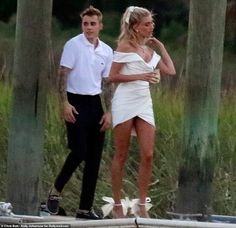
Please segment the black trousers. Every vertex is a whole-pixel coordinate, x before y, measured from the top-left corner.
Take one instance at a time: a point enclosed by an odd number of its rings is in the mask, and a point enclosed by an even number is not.
[[[103,111],[100,96],[98,95],[93,96],[87,95],[80,95],[69,93],[67,93],[69,103],[75,107],[79,113],[76,117],[76,123],[70,123],[66,122],[67,131],[68,145],[70,152],[66,159],[61,171],[57,177],[54,185],[57,190],[61,192],[73,173],[82,161],[86,162],[85,163],[83,173],[82,185],[79,209],[90,210],[93,204],[100,163],[104,143],[104,139],[105,133],[100,131],[100,126],[99,122],[103,114]]]

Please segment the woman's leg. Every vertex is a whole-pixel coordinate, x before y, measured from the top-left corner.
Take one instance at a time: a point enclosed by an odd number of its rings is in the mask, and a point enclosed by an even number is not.
[[[155,130],[154,126],[153,126],[142,119],[140,118],[136,118],[134,123],[137,134],[138,139],[140,146],[140,155],[141,159],[139,168],[138,183],[139,187],[140,211],[140,216],[143,217],[149,217],[146,211],[145,206],[147,194],[152,172],[153,152],[154,148],[155,136]]]
[[[112,176],[112,187],[114,202],[115,200],[115,205],[113,209],[113,216],[117,218],[122,217],[124,217],[121,204],[121,198],[122,180],[124,172],[124,165],[127,158],[128,152],[129,143],[130,139],[131,131],[133,124],[133,120],[129,120],[125,122],[118,125],[114,128],[114,137],[115,153],[113,158],[111,170]]]

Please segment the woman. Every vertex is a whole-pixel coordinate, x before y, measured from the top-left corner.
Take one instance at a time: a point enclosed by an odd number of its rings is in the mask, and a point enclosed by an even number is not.
[[[146,199],[151,176],[155,134],[155,128],[154,117],[149,85],[157,82],[158,80],[156,76],[155,69],[159,69],[161,74],[172,75],[176,74],[175,68],[171,59],[163,44],[157,39],[152,36],[154,28],[154,24],[151,12],[144,8],[131,6],[126,9],[121,21],[121,32],[118,41],[118,45],[114,54],[114,58],[109,78],[111,82],[118,84],[112,101],[112,111],[114,132],[115,154],[112,163],[112,188],[114,200],[113,217],[118,218],[124,217],[121,201],[122,177],[123,179],[124,165],[128,154],[128,150],[131,134],[136,135],[140,146],[140,155],[141,159],[139,169],[138,179],[139,193],[138,209],[135,214],[141,217],[149,217],[146,206]],[[159,49],[160,55],[159,55],[147,45],[152,45]]]

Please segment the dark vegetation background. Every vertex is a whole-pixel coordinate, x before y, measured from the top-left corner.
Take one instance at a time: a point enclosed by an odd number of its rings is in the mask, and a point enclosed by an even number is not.
[[[101,9],[104,14],[104,28],[100,38],[115,48],[120,25],[120,17],[127,6],[134,5],[146,7],[154,12],[156,25],[155,35],[164,42],[174,61],[177,71],[176,77],[163,77],[160,84],[152,88],[156,120],[158,128],[156,142],[152,183],[150,187],[150,193],[154,206],[151,212],[153,217],[166,217],[166,211],[172,211],[174,207],[177,184],[178,169],[181,156],[179,149],[181,144],[183,102],[185,85],[185,57],[187,36],[189,5],[189,0],[112,0],[99,0],[95,1],[77,0],[54,0],[53,9],[52,35],[50,56],[52,61],[50,79],[49,77],[50,89],[48,98],[47,121],[45,132],[45,150],[43,170],[43,184],[41,194],[43,202],[46,198],[48,191],[67,154],[65,130],[63,121],[60,114],[60,107],[57,91],[57,70],[60,56],[65,41],[80,32],[80,12],[86,7],[91,4]],[[225,34],[225,46],[222,79],[221,104],[219,120],[219,131],[220,151],[218,155],[212,197],[212,213],[236,215],[236,209],[236,114],[236,96],[235,92],[236,84],[236,0],[228,0]],[[15,16],[17,0],[0,0],[0,160],[0,201],[5,201],[6,183],[6,162],[8,131],[8,123],[10,114],[13,71],[15,23]],[[110,164],[113,153],[112,131],[108,131],[101,167],[95,202],[95,209],[99,210],[104,203],[101,199],[103,195],[111,197],[110,174]],[[124,195],[134,199],[137,195],[136,179],[137,175],[137,167],[139,159],[137,142],[133,138],[128,162],[126,166],[126,176],[124,180]],[[77,208],[80,185],[82,164],[64,190],[62,205],[68,213],[73,215]]]

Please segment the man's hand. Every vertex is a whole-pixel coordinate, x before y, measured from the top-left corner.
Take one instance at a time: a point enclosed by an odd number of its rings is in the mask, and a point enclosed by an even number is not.
[[[64,104],[64,113],[63,113],[65,121],[72,123],[75,123],[76,120],[75,115],[78,115],[79,114],[75,108],[75,107],[71,105],[68,101],[65,101]]]
[[[111,124],[112,117],[110,112],[106,112],[102,117],[99,123],[100,124],[101,124],[100,132],[104,132],[105,130],[109,129],[109,128]]]

